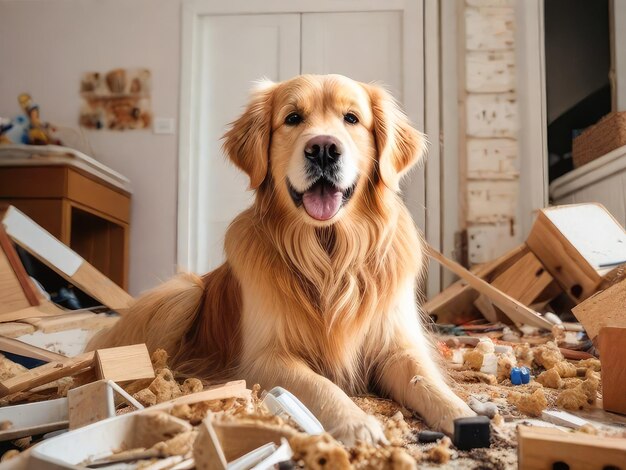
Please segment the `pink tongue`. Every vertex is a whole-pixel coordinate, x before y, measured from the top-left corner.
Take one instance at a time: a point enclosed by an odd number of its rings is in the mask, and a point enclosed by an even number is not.
[[[307,214],[315,219],[323,221],[332,218],[340,209],[342,201],[342,193],[334,188],[325,187],[324,185],[317,185],[303,194],[303,204]]]

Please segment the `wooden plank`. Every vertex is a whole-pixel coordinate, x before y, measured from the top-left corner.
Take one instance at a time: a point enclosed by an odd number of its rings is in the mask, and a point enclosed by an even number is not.
[[[250,398],[250,391],[246,389],[246,384],[245,380],[238,380],[225,383],[216,386],[203,391],[182,396],[150,407],[148,409],[152,411],[157,410],[166,410],[178,405],[197,403],[200,402],[234,397],[237,398]]]
[[[490,284],[527,306],[532,304],[549,285],[553,282],[553,278],[537,258],[532,252],[528,252],[518,261],[503,273],[495,278]]]
[[[212,413],[209,412],[208,416],[205,418],[199,427],[198,434],[193,447],[193,455],[195,463],[195,467],[199,470],[226,470],[227,466],[227,460],[222,449],[221,444],[212,425]]]
[[[15,338],[26,335],[34,333],[36,330],[35,326],[26,323],[20,322],[4,322],[0,324],[0,336],[7,338]]]
[[[558,467],[554,464],[564,463],[557,468],[586,469],[623,468],[626,456],[626,439],[593,435],[585,433],[568,433],[555,428],[518,426],[518,464],[520,470],[551,470]]]
[[[513,180],[519,178],[520,173],[517,166],[518,154],[518,142],[512,139],[496,138],[470,138],[467,142],[467,177],[470,179],[486,179]]]
[[[2,322],[10,322],[18,320],[22,321],[30,318],[39,317],[59,315],[65,313],[64,311],[49,302],[42,302],[42,304],[38,306],[33,306],[17,310],[2,314],[1,319]]]
[[[111,380],[115,382],[121,382],[144,379],[151,379],[155,377],[154,369],[146,345],[142,343],[129,346],[124,346],[97,350],[95,354],[95,365],[97,377],[101,379]]]
[[[22,289],[23,293],[32,307],[40,304],[39,299],[40,295],[36,290],[23,265],[18,255],[3,226],[0,223],[0,250],[3,251]]]
[[[0,350],[19,355],[45,361],[45,362],[60,361],[67,359],[66,356],[35,346],[29,344],[15,339],[10,338],[0,337]]]
[[[459,280],[437,295],[423,305],[423,309],[430,315],[435,316],[438,323],[456,323],[460,321],[474,319],[479,317],[471,313],[474,309],[472,304],[477,298],[479,294],[473,289],[463,280]],[[498,258],[476,267],[471,270],[481,278],[489,281],[494,276],[503,271],[510,266],[525,253],[529,250],[525,244],[521,244]]]
[[[466,50],[509,50],[514,48],[515,42],[515,8],[504,6],[502,7],[467,7],[465,10],[465,28],[466,32],[465,41]]]
[[[123,311],[129,307],[133,300],[131,296],[87,262],[81,257],[14,207],[10,207],[3,218],[3,222],[10,238],[69,282],[111,309]]]
[[[626,279],[613,286],[590,297],[572,309],[572,313],[583,326],[588,336],[592,339],[596,338],[603,327],[619,327],[626,328],[626,316],[624,313],[624,307],[626,304]]]
[[[605,410],[623,414],[626,414],[626,327],[622,328],[618,327],[603,327],[599,333],[599,341],[602,381],[602,405]]]
[[[21,285],[4,251],[0,247],[0,322],[3,318],[3,314],[12,312],[16,310],[21,310],[30,307],[31,305],[23,290]]]
[[[69,426],[70,430],[76,429],[110,417],[115,416],[115,404],[113,398],[113,394],[109,392],[108,380],[100,380],[68,391],[68,406]]]
[[[98,314],[91,312],[83,312],[75,311],[70,313],[46,317],[38,317],[23,319],[23,323],[28,323],[38,330],[44,333],[51,333],[61,331],[66,331],[72,329],[99,330],[113,326],[118,321],[120,317],[107,315],[103,313]]]
[[[518,131],[518,112],[517,99],[514,93],[491,93],[489,94],[469,94],[466,101],[467,109],[467,135],[472,137],[481,138],[516,138]]]
[[[491,50],[485,51],[466,51],[465,57],[466,61],[466,83],[467,91],[474,93],[503,93],[515,91],[516,78],[515,73],[515,54],[513,50],[507,50],[495,51]]]
[[[506,224],[510,232],[511,221],[515,221],[517,214],[517,204],[519,188],[519,180],[514,180],[492,181],[474,180],[470,180],[467,184],[468,191],[467,196],[468,213],[467,214],[467,222],[471,224]]]
[[[532,228],[527,241],[528,245],[574,302],[578,303],[595,293],[602,280],[602,276],[612,270],[615,265],[622,264],[626,261],[626,231],[602,205],[591,203],[560,206],[543,209],[539,214]]]
[[[513,321],[518,323],[522,323],[550,330],[553,325],[542,317],[536,312],[504,293],[490,285],[489,283],[467,270],[457,263],[445,257],[440,253],[429,246],[427,247],[428,254],[457,275],[465,280],[469,285],[480,293],[486,296]]]
[[[64,377],[70,376],[89,368],[93,367],[95,352],[88,352],[75,357],[66,359],[62,361],[55,361],[30,370],[24,373],[6,380],[0,383],[0,398],[14,393],[34,388]]]

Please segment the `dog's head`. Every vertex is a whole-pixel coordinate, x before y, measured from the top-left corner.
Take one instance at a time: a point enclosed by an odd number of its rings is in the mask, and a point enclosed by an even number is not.
[[[368,187],[383,185],[391,191],[398,191],[400,179],[424,154],[425,140],[422,134],[413,128],[390,94],[377,86],[360,83],[339,75],[304,75],[281,83],[263,82],[256,87],[246,110],[225,135],[224,148],[230,159],[250,177],[250,188],[271,195],[273,204],[280,204],[313,225],[320,226],[334,224],[351,206],[350,200]]]

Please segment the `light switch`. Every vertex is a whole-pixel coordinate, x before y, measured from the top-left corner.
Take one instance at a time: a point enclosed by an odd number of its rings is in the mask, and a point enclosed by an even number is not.
[[[154,134],[175,134],[175,122],[174,118],[154,118],[153,130]]]

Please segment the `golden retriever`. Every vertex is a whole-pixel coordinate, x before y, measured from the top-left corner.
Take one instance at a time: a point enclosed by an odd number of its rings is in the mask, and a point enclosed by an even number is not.
[[[475,415],[449,388],[435,360],[437,354],[422,326],[416,299],[416,286],[424,271],[422,240],[399,194],[399,180],[424,155],[425,141],[385,90],[337,75],[304,75],[281,83],[261,82],[253,92],[247,109],[224,136],[224,150],[233,163],[249,176],[250,188],[256,191],[253,205],[234,219],[225,236],[226,263],[202,278],[185,273],[141,297],[111,330],[102,333],[90,343],[90,348],[146,342],[149,349],[166,348],[172,355],[174,369],[214,379],[242,378],[267,388],[281,385],[300,398],[334,436],[346,442],[386,440],[379,422],[358,408],[348,396],[374,390],[419,413],[430,426],[452,434],[454,418]]]

